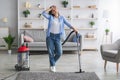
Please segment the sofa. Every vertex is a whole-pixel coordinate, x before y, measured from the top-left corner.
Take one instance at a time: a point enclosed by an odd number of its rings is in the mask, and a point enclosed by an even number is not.
[[[47,51],[46,44],[46,31],[44,30],[22,30],[20,36],[20,45],[24,44],[22,43],[27,43],[29,48],[30,48],[30,51]],[[76,51],[78,49],[77,46],[77,42],[75,42],[73,41],[73,37],[75,37],[75,33],[74,32],[63,46],[63,51]],[[32,41],[25,41],[25,40],[24,36],[28,36],[34,40]],[[66,36],[72,31],[69,29],[64,32],[66,32]],[[63,43],[63,40],[62,41]]]

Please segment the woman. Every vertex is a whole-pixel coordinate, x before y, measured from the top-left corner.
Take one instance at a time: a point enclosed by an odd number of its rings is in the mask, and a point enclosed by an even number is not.
[[[62,49],[61,40],[61,36],[63,36],[65,40],[65,36],[64,25],[65,24],[70,28],[74,30],[76,32],[78,31],[66,21],[64,17],[60,15],[58,11],[56,6],[54,5],[53,5],[48,9],[47,9],[44,11],[42,13],[43,16],[48,19],[49,23],[48,21],[48,26],[46,38],[46,43],[49,55],[50,67],[50,71],[55,72],[56,72],[56,70],[55,65],[57,61],[60,57],[62,54]]]

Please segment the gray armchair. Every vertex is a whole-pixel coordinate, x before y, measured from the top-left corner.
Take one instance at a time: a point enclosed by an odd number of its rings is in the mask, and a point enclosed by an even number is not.
[[[113,62],[116,63],[116,67],[117,71],[118,72],[120,60],[120,39],[118,40],[112,44],[105,44],[101,45],[100,49],[101,47],[100,51],[101,49],[101,54],[104,61],[105,59],[104,68],[105,72],[106,70],[107,61]]]

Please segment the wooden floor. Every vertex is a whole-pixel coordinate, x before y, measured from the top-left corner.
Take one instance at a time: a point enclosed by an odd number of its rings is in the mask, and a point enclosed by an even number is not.
[[[101,80],[120,80],[120,68],[118,74],[116,71],[116,64],[114,63],[108,62],[106,72],[105,72],[103,67],[104,61],[102,59],[101,55],[99,51],[87,51],[85,52],[86,51],[82,52],[81,57],[81,69],[86,72],[95,72],[98,76],[100,79]],[[56,65],[57,71],[58,72],[77,72],[79,71],[78,58],[77,53],[75,52],[64,52],[64,53],[60,59],[57,63]],[[8,51],[0,51],[0,79],[1,79],[5,77],[15,73],[16,72],[14,68],[14,66],[17,62],[17,52],[15,51],[13,51],[12,55],[8,55],[7,52]],[[49,61],[47,52],[31,52],[30,59],[30,71],[39,71],[43,72],[47,71],[48,73],[49,69]],[[13,80],[13,77],[10,77],[12,78],[7,80]]]

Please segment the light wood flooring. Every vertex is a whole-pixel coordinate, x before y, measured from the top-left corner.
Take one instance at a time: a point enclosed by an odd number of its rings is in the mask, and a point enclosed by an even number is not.
[[[104,62],[102,59],[101,55],[99,51],[84,51],[86,52],[82,52],[81,57],[81,69],[86,72],[95,72],[100,79],[101,80],[120,80],[120,68],[118,74],[116,71],[116,64],[114,63],[108,62],[107,67],[107,69],[105,73],[103,66]],[[64,52],[64,53],[60,59],[57,63],[56,66],[57,72],[77,72],[79,71],[78,58],[77,52]],[[14,67],[17,62],[17,51],[12,51],[14,52],[10,55],[7,54],[7,51],[0,51],[0,79],[4,78],[5,77],[15,73],[16,72]],[[43,72],[45,71],[49,71],[49,61],[47,52],[31,52],[30,59],[30,71],[39,71]],[[10,77],[12,78],[6,79],[7,80],[11,80],[15,77]]]

